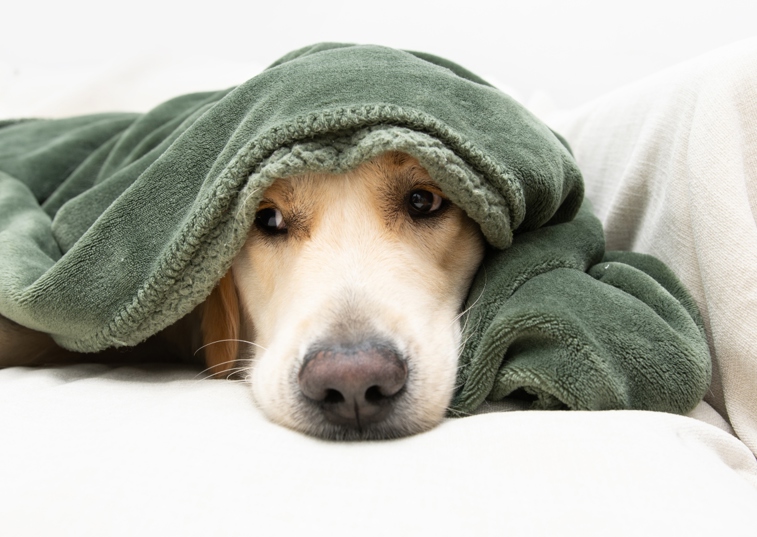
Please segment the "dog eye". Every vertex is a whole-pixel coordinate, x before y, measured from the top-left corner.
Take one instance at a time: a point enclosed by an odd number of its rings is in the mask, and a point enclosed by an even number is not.
[[[287,226],[279,209],[271,207],[262,209],[257,212],[255,218],[255,223],[260,230],[272,234],[287,233]]]
[[[429,216],[443,208],[446,204],[447,200],[435,193],[427,190],[418,189],[410,192],[408,196],[407,204],[411,215],[416,216]]]

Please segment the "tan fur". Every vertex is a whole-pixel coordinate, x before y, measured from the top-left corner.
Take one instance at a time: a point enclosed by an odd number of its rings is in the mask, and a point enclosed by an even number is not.
[[[213,375],[218,375],[231,369],[236,361],[238,355],[240,332],[240,315],[237,294],[232,275],[230,270],[221,280],[206,301],[202,309],[202,317],[201,326],[205,361],[209,371]]]
[[[377,335],[390,342],[407,358],[408,375],[405,394],[390,419],[365,437],[388,437],[415,433],[432,427],[442,419],[453,393],[461,335],[459,315],[469,284],[483,256],[484,242],[478,226],[459,208],[451,204],[434,218],[416,219],[408,214],[407,197],[411,191],[421,189],[441,195],[441,190],[417,160],[403,153],[387,153],[345,174],[315,173],[277,180],[265,193],[259,209],[278,208],[289,229],[286,234],[270,236],[253,225],[246,243],[226,275],[199,309],[160,334],[158,354],[203,350],[210,373],[216,375],[242,367],[258,405],[270,419],[297,430],[324,437],[352,438],[306,407],[297,389],[297,373],[309,348],[322,341],[352,340]],[[51,338],[0,318],[0,366],[47,363],[76,356],[55,346]],[[202,344],[192,339],[201,330]]]
[[[450,206],[443,216],[416,222],[407,213],[404,204],[407,193],[416,188],[441,191],[414,158],[392,152],[343,175],[313,174],[278,180],[265,194],[261,207],[278,207],[290,225],[288,236],[270,238],[254,228],[232,268],[240,294],[241,308],[254,327],[257,347],[244,349],[251,363],[248,375],[256,402],[271,419],[290,427],[326,437],[337,434],[328,424],[316,423],[303,411],[293,379],[309,346],[344,330],[345,319],[358,323],[366,333],[378,333],[391,339],[409,358],[408,400],[400,413],[404,422],[387,425],[403,434],[426,429],[441,421],[453,392],[461,330],[457,318],[473,275],[483,255],[483,242],[479,229],[457,206]]]
[[[46,364],[57,364],[72,363],[76,361],[78,355],[61,348],[54,341],[50,335],[29,329],[0,316],[0,367],[41,365]]]

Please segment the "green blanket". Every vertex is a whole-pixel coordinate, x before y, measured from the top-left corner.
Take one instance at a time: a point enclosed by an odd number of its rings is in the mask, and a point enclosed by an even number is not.
[[[373,46],[322,44],[293,52],[241,86],[220,92],[187,95],[173,99],[144,114],[104,114],[57,120],[8,121],[0,125],[0,315],[49,334],[66,349],[88,352],[139,343],[187,314],[208,295],[242,246],[264,189],[277,178],[312,170],[344,171],[384,151],[399,150],[414,155],[439,183],[448,196],[478,222],[491,247],[471,290],[459,386],[452,412],[469,413],[487,397],[495,399],[515,393],[534,399],[536,406],[586,409],[637,408],[686,412],[698,402],[708,385],[710,370],[708,349],[696,308],[673,274],[657,261],[634,254],[605,253],[601,226],[584,204],[582,177],[564,141],[517,103],[462,67],[434,56]]]

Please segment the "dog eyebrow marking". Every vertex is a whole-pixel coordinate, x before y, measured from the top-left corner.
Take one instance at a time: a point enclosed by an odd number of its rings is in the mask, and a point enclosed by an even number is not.
[[[389,159],[394,166],[402,166],[408,161],[410,157],[405,153],[400,152],[396,151],[388,153]]]
[[[411,191],[421,189],[433,192],[446,198],[439,186],[417,162],[411,156],[400,153],[391,153],[390,158],[374,165],[378,171],[385,179],[378,187],[381,194],[379,201],[379,206],[387,227],[393,228],[412,221],[407,211],[406,205],[407,197]],[[431,220],[425,224],[431,224]]]
[[[275,181],[265,192],[258,209],[270,207],[278,208],[281,212],[288,229],[286,236],[300,240],[310,237],[310,230],[312,222],[312,204],[298,192],[291,178],[280,178]],[[298,177],[298,180],[311,180],[308,176]]]

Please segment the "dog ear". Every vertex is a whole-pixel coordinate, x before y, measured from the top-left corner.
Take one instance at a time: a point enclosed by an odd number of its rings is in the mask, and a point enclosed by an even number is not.
[[[213,290],[203,306],[201,326],[206,365],[212,375],[217,375],[232,368],[236,359],[239,347],[240,327],[240,314],[238,298],[231,270],[230,269]]]

